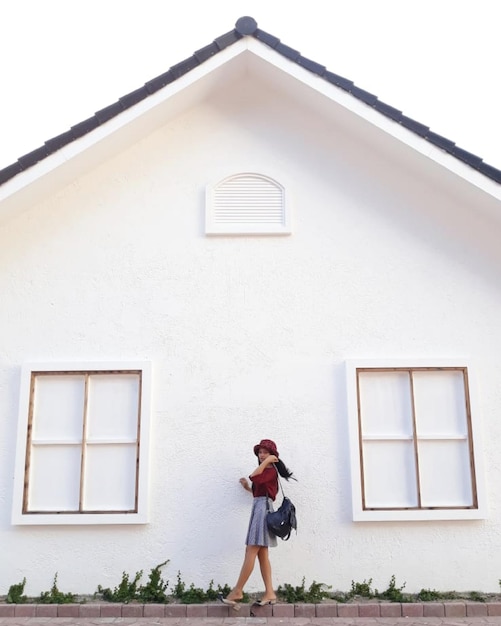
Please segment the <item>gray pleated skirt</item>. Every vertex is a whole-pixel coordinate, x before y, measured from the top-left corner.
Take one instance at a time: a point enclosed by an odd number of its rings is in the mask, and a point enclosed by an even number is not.
[[[267,500],[266,496],[253,497],[253,503],[245,545],[251,545],[271,547],[277,547],[277,538],[268,532],[266,521],[266,516],[268,511]],[[271,499],[269,502],[269,510],[274,510]]]

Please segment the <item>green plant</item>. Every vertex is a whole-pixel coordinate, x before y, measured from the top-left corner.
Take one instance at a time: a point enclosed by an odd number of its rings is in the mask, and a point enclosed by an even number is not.
[[[449,600],[456,599],[461,596],[454,591],[440,592],[435,590],[425,589],[421,589],[421,591],[416,595],[416,599],[423,602],[431,601],[444,600]]]
[[[347,603],[350,599],[350,594],[345,592],[337,591],[330,594],[330,598],[334,600],[339,603]]]
[[[206,601],[207,597],[205,591],[201,588],[195,587],[194,583],[191,583],[189,587],[185,590],[180,598],[181,602],[185,604],[200,604]]]
[[[216,601],[221,594],[224,597],[228,595],[231,591],[231,587],[226,584],[222,587],[218,584],[217,589],[214,589],[214,582],[212,579],[206,592],[207,600],[210,601]],[[248,601],[248,597],[244,592],[244,597],[243,601],[246,602]]]
[[[417,596],[418,600],[423,602],[436,601],[442,599],[442,594],[436,590],[426,589],[421,589]]]
[[[372,577],[367,581],[365,580],[361,583],[357,583],[352,580],[351,585],[351,589],[349,593],[350,598],[351,597],[359,596],[363,597],[370,598],[374,597],[374,593],[371,586],[372,584]]]
[[[329,597],[329,591],[327,591],[331,589],[331,586],[313,581],[310,586],[306,595],[306,602],[311,603],[317,603],[321,602],[323,598]]]
[[[58,574],[57,571],[54,577],[52,586],[50,591],[41,592],[40,596],[35,600],[39,603],[44,604],[60,604],[71,603],[75,601],[76,595],[72,593],[64,593],[59,590],[57,586],[57,578]]]
[[[182,580],[180,571],[178,571],[177,576],[177,580],[176,584],[172,589],[173,594],[176,598],[180,598],[185,591],[186,586],[184,582]]]
[[[23,582],[16,584],[10,586],[6,598],[7,603],[21,604],[27,602],[27,597],[23,594],[26,582],[26,578],[23,578]]]
[[[158,603],[166,603],[169,601],[166,592],[169,583],[164,581],[161,575],[161,568],[165,566],[170,560],[167,560],[151,569],[148,582],[144,585],[140,586],[137,595],[140,600],[145,603],[151,602]]]
[[[288,603],[298,603],[302,602],[309,603],[317,603],[330,595],[328,591],[331,587],[324,584],[313,581],[308,589],[305,588],[305,577],[303,577],[301,585],[294,587],[293,585],[286,583],[283,586],[279,586],[277,590],[278,595]]]
[[[214,601],[221,595],[225,596],[232,590],[227,584],[222,587],[219,584],[216,590],[214,587],[214,581],[210,580],[209,588],[205,591],[201,588],[197,587],[192,583],[187,587],[185,583],[181,578],[181,573],[178,571],[176,584],[172,590],[174,597],[178,599],[181,603],[188,604],[199,604],[208,601]],[[243,602],[248,602],[248,595],[244,593]]]
[[[395,575],[392,575],[387,589],[381,593],[376,590],[375,593],[376,597],[394,602],[404,602],[408,600],[401,591],[405,588],[406,582],[400,587],[396,587],[396,582]]]
[[[116,602],[127,603],[136,599],[137,597],[137,589],[138,583],[142,576],[143,572],[142,570],[137,572],[133,580],[131,581],[128,574],[124,571],[122,575],[122,579],[118,586],[112,591],[110,588],[104,588],[98,584],[97,593],[101,594],[104,600],[111,602]]]
[[[172,590],[174,595],[181,603],[188,604],[193,604],[202,603],[206,600],[207,596],[203,589],[195,587],[193,583],[187,588],[185,583],[182,580],[180,571],[178,571],[177,578],[177,582],[175,586]]]
[[[485,597],[481,592],[475,591],[470,591],[468,595],[468,599],[474,602],[486,602]]]
[[[287,583],[278,587],[277,596],[282,600],[292,604],[299,603],[317,604],[326,598],[342,603],[353,601],[356,597],[375,598],[392,602],[411,602],[415,601],[428,602],[457,599],[484,602],[493,597],[498,600],[498,595],[474,591],[460,593],[453,591],[440,592],[434,589],[424,588],[417,594],[402,593],[407,583],[397,587],[395,575],[392,575],[386,590],[380,592],[372,588],[372,578],[359,582],[351,581],[351,589],[347,592],[338,591],[332,592],[330,586],[314,581],[307,589],[304,576],[300,585],[296,586]],[[124,570],[121,581],[113,590],[99,585],[94,595],[101,594],[102,599],[111,602],[127,603],[133,601],[163,603],[167,603],[174,598],[183,604],[192,604],[216,601],[220,595],[227,596],[232,588],[228,585],[216,585],[212,579],[207,589],[196,587],[192,582],[189,586],[181,579],[181,572],[178,570],[176,583],[169,596],[167,591],[169,583],[162,578],[162,569],[170,560],[166,560],[150,570],[146,584],[139,584],[144,570],[137,572],[132,580]],[[8,603],[25,603],[29,601],[60,604],[78,601],[85,602],[85,599],[78,600],[76,595],[71,593],[63,593],[58,589],[57,582],[58,573],[56,572],[51,589],[41,593],[38,598],[27,598],[24,594],[26,578],[20,583],[11,585],[4,601]],[[244,592],[243,603],[250,602],[250,596]],[[501,588],[501,578],[498,582]]]

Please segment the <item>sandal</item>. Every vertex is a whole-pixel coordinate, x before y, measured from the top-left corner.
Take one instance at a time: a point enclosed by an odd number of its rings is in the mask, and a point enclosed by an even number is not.
[[[231,606],[233,610],[238,611],[239,611],[241,607],[240,603],[241,599],[237,601],[238,600],[231,600],[222,596],[222,594],[218,594],[218,599],[223,603],[226,605]]]

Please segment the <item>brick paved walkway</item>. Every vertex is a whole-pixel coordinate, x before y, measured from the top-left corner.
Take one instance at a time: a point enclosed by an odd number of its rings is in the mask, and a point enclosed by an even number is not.
[[[423,617],[415,618],[404,617],[396,618],[363,618],[359,617],[347,618],[287,618],[265,617],[248,617],[228,616],[230,617],[192,618],[112,618],[67,618],[59,617],[55,618],[41,617],[0,617],[0,626],[98,626],[102,625],[123,626],[288,626],[399,626],[403,625],[408,626],[501,626],[501,617],[474,617],[452,618]]]

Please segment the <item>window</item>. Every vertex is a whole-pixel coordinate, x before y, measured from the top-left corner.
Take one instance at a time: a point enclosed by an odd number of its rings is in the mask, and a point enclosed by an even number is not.
[[[241,173],[226,178],[215,185],[208,187],[206,198],[206,233],[211,235],[234,234],[290,234],[290,218],[283,186],[271,178],[256,173]]]
[[[352,363],[348,367],[351,445],[352,449],[353,512],[355,520],[436,519],[471,519],[484,517],[484,496],[482,486],[478,437],[472,406],[469,368],[463,364],[434,366],[411,364],[398,366]]]
[[[147,462],[149,422],[149,364],[126,365],[122,364],[87,367],[43,365],[34,364],[24,368],[22,378],[13,523],[21,524],[74,523],[145,523],[146,519]]]

